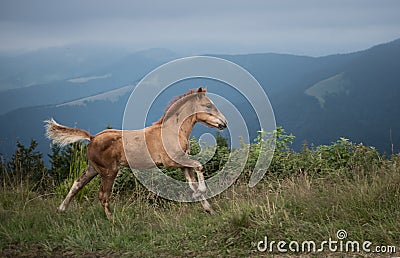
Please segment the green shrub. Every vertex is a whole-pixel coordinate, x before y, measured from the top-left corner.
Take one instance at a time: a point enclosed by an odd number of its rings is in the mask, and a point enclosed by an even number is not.
[[[277,178],[283,179],[293,175],[307,174],[313,177],[322,177],[334,173],[340,173],[347,177],[354,177],[366,174],[372,169],[377,170],[384,166],[386,157],[378,153],[375,148],[353,143],[344,137],[328,145],[314,146],[304,145],[301,151],[297,152],[292,149],[292,144],[295,137],[291,134],[286,133],[282,127],[278,127],[272,132],[259,131],[257,136],[251,144],[242,144],[241,148],[233,149],[229,148],[226,139],[220,133],[216,137],[217,146],[209,146],[198,142],[193,136],[190,140],[190,153],[194,158],[204,162],[203,168],[206,178],[212,177],[224,167],[229,157],[231,157],[230,169],[234,170],[241,165],[234,162],[241,160],[244,150],[249,149],[248,158],[241,176],[241,180],[248,181],[257,163],[262,145],[268,146],[275,139],[275,151],[268,169],[266,180]],[[87,169],[86,144],[82,143],[76,143],[63,148],[52,146],[52,152],[49,156],[51,168],[47,170],[42,162],[42,154],[36,151],[37,143],[33,140],[28,148],[18,142],[16,152],[8,163],[3,159],[0,165],[1,178],[3,185],[16,183],[29,180],[38,189],[54,189],[57,194],[65,196],[76,179]],[[130,194],[141,193],[146,190],[140,183],[129,168],[121,168],[116,179],[113,190],[116,194]],[[78,199],[97,193],[99,185],[100,178],[96,177],[78,193]],[[180,181],[186,182],[181,169],[168,169],[162,168],[163,173]],[[396,159],[397,155],[392,155],[391,160]],[[261,163],[266,161],[260,159]]]
[[[25,147],[21,142],[17,141],[16,145],[16,150],[11,159],[6,165],[2,158],[1,173],[0,177],[4,185],[15,185],[20,184],[24,182],[28,182],[34,186],[32,187],[36,190],[44,191],[51,187],[51,181],[47,174],[47,170],[42,159],[42,153],[35,150],[38,144],[35,140],[31,140],[29,147]]]
[[[56,188],[56,193],[62,196],[66,195],[70,189],[74,181],[81,176],[88,166],[87,162],[86,151],[87,145],[82,142],[76,142],[65,148],[62,152],[62,156],[61,160],[67,161],[69,165],[69,170],[67,174],[65,174],[65,163],[63,162],[58,163],[62,167],[52,167],[52,171],[56,171],[56,173],[63,173],[61,174],[55,174],[59,179],[65,178],[64,180],[60,181]],[[99,186],[100,177],[96,177],[77,193],[75,197],[76,199],[81,200],[87,196],[92,196],[98,192]],[[52,164],[58,164],[53,161]]]

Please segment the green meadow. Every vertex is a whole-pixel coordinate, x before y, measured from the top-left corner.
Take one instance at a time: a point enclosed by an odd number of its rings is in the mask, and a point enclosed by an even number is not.
[[[72,202],[66,213],[58,213],[57,209],[77,172],[72,169],[62,177],[62,172],[44,168],[40,164],[40,154],[23,146],[19,148],[11,161],[2,163],[1,170],[0,207],[0,254],[5,257],[35,256],[136,257],[175,257],[294,256],[329,256],[333,257],[354,256],[398,256],[400,251],[400,155],[381,155],[373,148],[353,143],[343,138],[329,145],[319,146],[305,146],[298,153],[289,148],[293,137],[282,130],[277,137],[277,150],[264,178],[253,188],[248,187],[248,181],[251,174],[253,155],[257,154],[257,142],[250,146],[250,158],[242,174],[229,189],[209,200],[216,211],[215,215],[206,214],[199,203],[179,203],[160,198],[145,189],[125,170],[121,173],[114,186],[112,199],[113,219],[108,220],[97,198],[98,180],[93,180]],[[70,165],[80,171],[84,148],[70,148]],[[218,146],[217,157],[210,161],[223,166],[223,159],[229,151],[226,146]],[[316,242],[316,249],[301,250],[302,243]],[[360,243],[358,251],[355,246],[345,249],[348,241]],[[321,243],[329,240],[338,242],[330,247]],[[337,231],[345,231],[346,235],[340,239]],[[67,156],[65,152],[56,151],[60,157]],[[363,242],[369,242],[367,250],[363,250]],[[207,168],[217,171],[216,164]],[[269,247],[263,251],[264,243]],[[59,159],[58,168],[62,167]]]

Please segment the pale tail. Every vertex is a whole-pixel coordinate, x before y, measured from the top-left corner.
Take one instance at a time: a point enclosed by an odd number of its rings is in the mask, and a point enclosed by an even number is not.
[[[65,146],[72,143],[82,140],[88,140],[90,141],[92,137],[87,131],[80,129],[67,127],[59,124],[53,119],[44,121],[46,123],[45,127],[46,131],[46,136],[50,139],[52,139],[54,144],[57,144],[61,146]]]

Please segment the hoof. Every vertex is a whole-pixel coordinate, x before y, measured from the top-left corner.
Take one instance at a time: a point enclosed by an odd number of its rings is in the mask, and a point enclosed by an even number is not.
[[[57,212],[62,213],[66,211],[66,207],[63,203],[57,208]]]
[[[215,215],[216,213],[212,208],[208,210],[206,210],[207,213],[211,215]]]
[[[211,215],[215,215],[216,213],[213,209],[211,205],[209,204],[207,200],[202,200],[201,203],[205,211],[206,212]]]
[[[112,219],[113,221],[113,214],[110,209],[105,209],[105,213],[107,217],[107,219],[111,221]]]

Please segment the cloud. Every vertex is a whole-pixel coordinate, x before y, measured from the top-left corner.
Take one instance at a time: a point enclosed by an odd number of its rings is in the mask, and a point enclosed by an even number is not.
[[[174,0],[166,1],[107,1],[103,0],[65,1],[40,0],[36,1],[7,0],[0,3],[0,50],[16,48],[26,48],[31,49],[82,42],[94,42],[112,44],[139,49],[150,47],[161,47],[198,52],[283,52],[316,55],[356,50],[400,37],[398,30],[400,23],[399,11],[400,1],[374,1],[370,0],[360,1],[318,1],[314,0],[302,1],[289,0],[285,1],[213,1],[209,0],[192,2]]]

